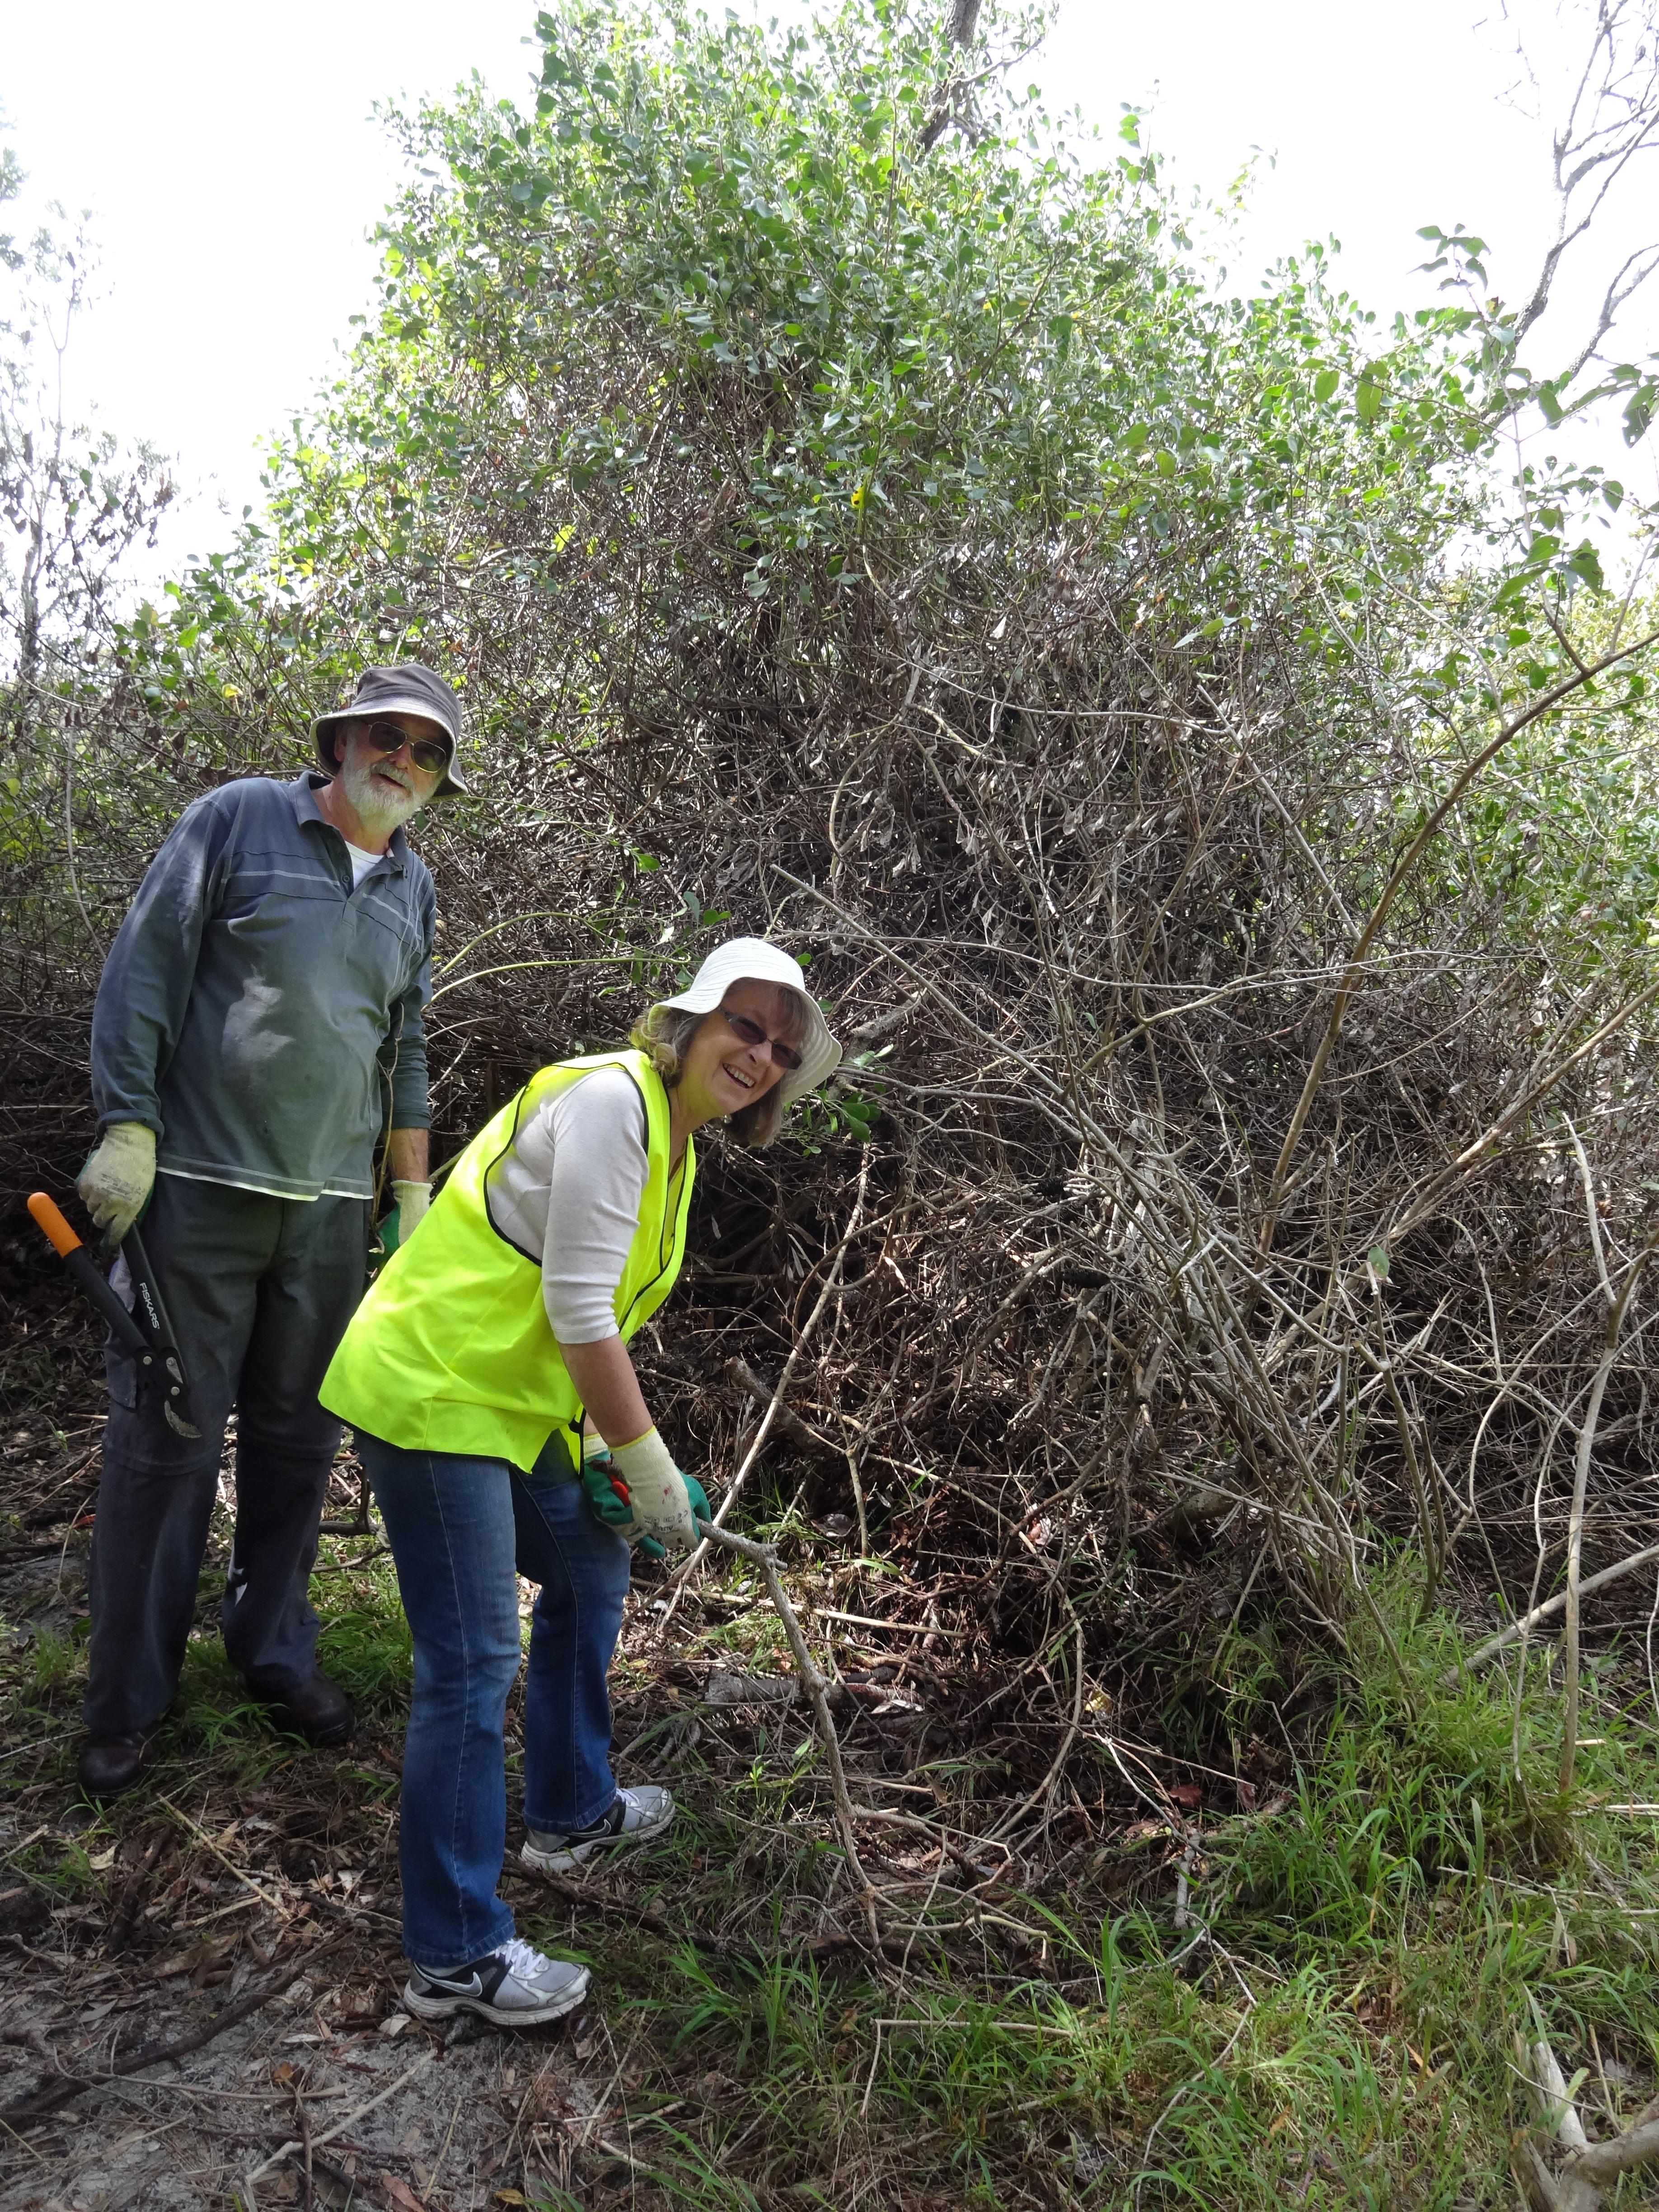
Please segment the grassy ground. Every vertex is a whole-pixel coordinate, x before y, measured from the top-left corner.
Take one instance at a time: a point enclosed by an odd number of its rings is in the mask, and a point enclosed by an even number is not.
[[[1659,2067],[1658,1883],[1650,1805],[1654,1708],[1641,1656],[1609,1652],[1591,1681],[1577,1792],[1565,1807],[1553,1795],[1559,1706],[1537,1658],[1528,1684],[1455,1678],[1456,1635],[1442,1619],[1412,1626],[1407,1564],[1380,1589],[1405,1657],[1405,1683],[1378,1656],[1328,1680],[1280,1788],[1250,1787],[1093,1728],[1073,1748],[1066,1773],[1091,1818],[1015,1822],[1005,1759],[983,1751],[969,1685],[894,1651],[836,1650],[850,1691],[841,1720],[868,1867],[880,1889],[881,1950],[860,1943],[818,1747],[800,1709],[713,1708],[702,1695],[710,1667],[772,1674],[783,1651],[772,1616],[726,1568],[664,1628],[657,1583],[636,1593],[615,1680],[621,1775],[671,1782],[683,1815],[661,1844],[556,1887],[508,1874],[521,1932],[594,1968],[594,2002],[565,2031],[483,2040],[462,2165],[358,2133],[346,2164],[313,2169],[315,2202],[433,2205],[960,2206],[1512,2207],[1511,2136],[1529,2122],[1512,2064],[1512,2031],[1540,2021],[1580,2093],[1592,2133],[1646,2100]],[[331,1963],[307,1973],[310,2030],[239,2051],[237,2119],[181,2197],[179,2160],[124,2198],[117,2184],[75,2194],[103,2091],[45,2119],[10,2119],[7,2204],[248,2202],[241,2174],[293,2124],[295,2045],[314,2094],[327,2067],[378,2063],[398,2008],[395,1811],[410,1650],[387,1559],[370,1540],[327,1539],[316,1587],[326,1665],[359,1699],[363,1725],[349,1753],[319,1756],[271,1735],[226,1667],[213,1625],[217,1577],[204,1577],[202,1626],[148,1787],[96,1818],[76,1808],[70,1781],[85,1626],[75,1593],[84,1532],[54,1530],[55,1553],[16,1559],[33,1540],[14,1522],[6,1606],[3,1922],[15,1954],[0,2018],[14,2104],[61,2066],[98,2071],[100,2033],[65,1993],[96,1976],[162,2037],[324,1942]],[[1259,1712],[1277,1660],[1270,1620],[1231,1667]],[[823,1599],[823,1564],[804,1536],[790,1550],[804,1610]],[[294,2160],[255,2188],[253,2202],[295,2202],[305,2188]],[[207,2083],[213,2045],[145,2080]],[[880,1585],[835,1582],[841,1609],[880,1613]],[[1613,2203],[1649,2202],[1638,2176]]]

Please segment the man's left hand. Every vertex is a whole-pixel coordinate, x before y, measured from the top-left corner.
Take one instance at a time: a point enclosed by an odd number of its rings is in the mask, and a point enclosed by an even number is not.
[[[431,1200],[431,1184],[427,1181],[399,1180],[393,1181],[392,1188],[398,1219],[398,1243],[405,1243],[428,1209]]]

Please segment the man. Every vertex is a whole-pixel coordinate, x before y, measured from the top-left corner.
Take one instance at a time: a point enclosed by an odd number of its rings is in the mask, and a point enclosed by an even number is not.
[[[111,1401],[92,1553],[90,1668],[79,1778],[88,1796],[114,1797],[140,1779],[149,1737],[174,1695],[193,1616],[227,1419],[236,1407],[236,1523],[222,1614],[227,1655],[281,1728],[322,1746],[348,1741],[354,1721],[349,1699],[315,1665],[317,1621],[307,1599],[325,1487],[342,1426],[318,1405],[317,1386],[364,1288],[375,1147],[382,1129],[403,1237],[426,1210],[428,1119],[422,1012],[429,996],[435,894],[427,868],[407,848],[400,825],[431,799],[465,789],[453,764],[461,719],[454,692],[425,667],[369,669],[350,707],[315,723],[319,775],[233,781],[189,806],[150,866],[106,963],[94,1012],[91,1066],[101,1138],[76,1187],[112,1247],[146,1207],[143,1234],[185,1366],[198,1441],[178,1434],[121,1348],[106,1349]]]

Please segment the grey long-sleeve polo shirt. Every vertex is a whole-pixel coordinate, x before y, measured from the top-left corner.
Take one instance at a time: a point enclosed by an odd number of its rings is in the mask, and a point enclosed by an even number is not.
[[[95,1002],[92,1037],[93,1092],[100,1124],[139,1121],[157,1132],[160,1171],[297,1199],[372,1196],[373,1151],[382,1127],[429,1127],[422,1012],[428,1000],[436,899],[430,874],[397,831],[383,857],[355,888],[345,839],[319,811],[314,794],[325,780],[308,771],[289,784],[258,778],[234,781],[192,803],[152,862],[106,959]]]

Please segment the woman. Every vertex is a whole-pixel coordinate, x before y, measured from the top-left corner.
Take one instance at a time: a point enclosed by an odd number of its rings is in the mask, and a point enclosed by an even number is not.
[[[611,1772],[607,1670],[621,1625],[632,1542],[656,1554],[691,1548],[707,1499],[676,1467],[647,1413],[626,1344],[668,1295],[680,1268],[694,1174],[693,1132],[722,1116],[751,1147],[770,1143],[790,1101],[825,1079],[841,1058],[793,957],[761,939],[736,939],[708,957],[688,990],[649,1009],[628,1049],[544,1067],[462,1152],[426,1218],[383,1270],[360,1307],[323,1382],[321,1402],[351,1425],[386,1524],[415,1644],[415,1686],[404,1753],[400,1841],[408,2008],[428,2019],[470,2009],[501,2026],[535,2025],[572,2011],[586,1996],[588,1972],[515,1941],[511,1912],[495,1893],[507,1832],[502,1718],[520,1657],[516,1575],[540,1585],[532,1619],[525,1717],[525,1864],[550,1872],[668,1827],[673,1800],[662,1788],[618,1789]]]

